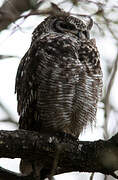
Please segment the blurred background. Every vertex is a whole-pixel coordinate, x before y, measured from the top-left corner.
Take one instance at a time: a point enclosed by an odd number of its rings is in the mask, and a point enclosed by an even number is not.
[[[91,33],[91,37],[96,39],[96,43],[100,53],[101,64],[103,73],[103,81],[104,85],[103,90],[103,95],[101,101],[98,105],[98,108],[96,120],[92,128],[88,126],[80,136],[80,140],[85,140],[92,141],[100,139],[107,139],[114,135],[118,130],[118,74],[117,70],[118,58],[118,0],[104,0],[99,1],[91,0],[34,0],[19,0],[21,1],[13,0],[1,0],[0,3],[0,129],[5,130],[14,130],[18,128],[18,122],[17,105],[16,96],[14,92],[15,82],[15,78],[18,66],[21,59],[24,55],[30,45],[32,33],[34,29],[51,11],[51,6],[50,2],[56,3],[59,7],[64,9],[64,10],[73,14],[79,14],[90,15],[94,21],[94,25]],[[70,180],[76,180],[83,179],[87,180],[91,178],[95,180],[113,180],[112,176],[104,176],[103,174],[97,173],[91,175],[90,173],[84,173],[74,172],[56,176],[55,177],[56,180],[64,180],[66,177]],[[13,171],[19,172],[19,159],[12,160],[8,159],[0,159],[0,166]]]

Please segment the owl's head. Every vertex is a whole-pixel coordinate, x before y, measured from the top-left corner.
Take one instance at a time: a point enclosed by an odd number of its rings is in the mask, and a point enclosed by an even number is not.
[[[71,16],[67,13],[61,13],[63,14],[59,14],[52,16],[50,16],[43,21],[34,31],[33,34],[34,38],[41,35],[43,33],[53,32],[65,34],[66,33],[70,33],[76,36],[80,39],[89,39],[89,31],[90,31],[93,24],[93,21],[90,17],[89,22],[89,23],[82,20],[76,17],[72,16]]]

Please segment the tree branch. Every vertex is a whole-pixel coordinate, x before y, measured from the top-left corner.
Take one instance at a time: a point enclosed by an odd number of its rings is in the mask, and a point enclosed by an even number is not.
[[[36,180],[34,179],[32,174],[27,176],[24,176],[20,174],[16,173],[13,172],[5,169],[1,167],[0,168],[0,180]]]
[[[0,31],[8,27],[8,25],[12,23],[13,22],[15,22],[18,18],[19,20],[20,15],[24,12],[28,10],[30,10],[36,7],[33,6],[37,5],[37,1],[36,0],[34,4],[33,1],[29,0],[24,0],[26,1],[22,0],[18,1],[19,0],[6,0],[8,1],[4,1],[4,2],[0,9]]]
[[[76,139],[68,135],[56,134],[56,136],[48,137],[39,135],[38,133],[29,131],[21,130],[17,130],[15,131],[0,131],[0,157],[9,158],[22,158],[32,160],[38,160],[43,163],[43,169],[41,173],[41,179],[43,179],[51,174],[53,165],[55,158],[57,150],[59,150],[59,154],[58,163],[54,174],[58,174],[68,172],[74,171],[85,172],[100,172],[104,174],[111,175],[118,178],[114,173],[115,170],[118,170],[118,133],[113,137],[107,141],[100,140],[92,142],[83,141],[79,141]],[[12,175],[16,177],[16,179],[20,178],[22,180],[28,179],[28,177],[12,173]],[[0,168],[0,178],[2,173],[2,171]],[[29,179],[33,176],[30,174]],[[7,176],[6,178],[1,180],[7,180]]]

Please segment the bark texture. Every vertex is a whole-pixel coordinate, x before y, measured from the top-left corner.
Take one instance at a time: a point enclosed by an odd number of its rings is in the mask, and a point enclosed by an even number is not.
[[[118,133],[113,137],[107,141],[100,140],[92,142],[80,141],[68,135],[62,134],[58,134],[55,136],[50,137],[42,136],[35,132],[28,131],[22,130],[17,130],[15,131],[0,131],[0,157],[9,158],[24,158],[32,160],[39,160],[43,165],[40,173],[41,175],[40,179],[42,180],[47,177],[51,175],[74,171],[85,172],[101,172],[101,173],[114,176],[116,178],[118,178],[115,174],[114,171],[118,170]],[[29,178],[30,179],[34,179],[32,174],[28,176],[24,176],[7,171],[3,169],[0,169],[0,179],[3,175],[6,177],[1,180],[7,180],[7,177],[13,176],[12,179],[21,179],[21,180]],[[56,160],[56,166],[54,165]]]

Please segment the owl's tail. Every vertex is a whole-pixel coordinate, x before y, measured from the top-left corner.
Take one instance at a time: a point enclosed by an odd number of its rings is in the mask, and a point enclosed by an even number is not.
[[[37,180],[40,179],[40,175],[41,165],[39,162],[40,161],[33,161],[25,159],[21,159],[20,166],[20,170],[22,174],[27,175],[31,174],[33,172],[34,175]]]
[[[20,169],[21,173],[26,175],[31,174],[33,170],[32,163],[33,162],[29,162],[31,161],[25,159],[21,159],[20,164]]]

